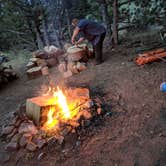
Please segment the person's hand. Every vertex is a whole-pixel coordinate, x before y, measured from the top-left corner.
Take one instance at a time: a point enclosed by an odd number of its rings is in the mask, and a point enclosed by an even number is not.
[[[72,38],[71,40],[72,44],[75,44],[76,43],[75,38]]]

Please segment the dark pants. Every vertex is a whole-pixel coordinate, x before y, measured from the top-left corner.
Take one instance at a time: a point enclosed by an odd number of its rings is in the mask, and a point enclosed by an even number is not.
[[[98,62],[98,64],[102,62],[102,53],[103,43],[106,33],[104,33],[100,35],[100,37],[99,42],[95,45],[93,47],[95,54],[95,58],[97,64]]]

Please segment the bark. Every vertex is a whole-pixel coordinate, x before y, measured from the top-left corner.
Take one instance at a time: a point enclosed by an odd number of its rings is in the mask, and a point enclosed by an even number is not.
[[[114,0],[113,5],[113,34],[114,44],[117,45],[118,45],[118,0]]]
[[[72,33],[71,32],[71,27],[70,23],[71,25],[70,21],[70,17],[68,9],[65,9],[66,16],[67,22],[67,24],[69,36],[71,38]]]
[[[102,18],[103,21],[107,30],[109,36],[111,36],[111,25],[108,14],[107,4],[105,3],[101,3],[100,10],[101,10]]]
[[[43,31],[43,35],[46,47],[47,46],[51,45],[50,44],[49,38],[47,30],[47,26],[45,18],[43,18],[42,23]]]
[[[40,27],[39,29],[38,25],[35,24],[34,30],[35,30],[36,37],[38,48],[38,49],[42,49],[44,47],[43,42],[41,36]]]

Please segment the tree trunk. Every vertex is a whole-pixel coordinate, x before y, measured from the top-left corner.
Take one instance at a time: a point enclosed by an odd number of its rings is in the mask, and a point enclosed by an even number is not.
[[[43,42],[41,37],[41,33],[39,28],[35,23],[34,31],[35,29],[37,43],[38,47],[38,49],[42,49],[44,47]]]
[[[111,24],[109,18],[108,12],[107,5],[105,1],[104,0],[101,4],[100,2],[100,9],[102,17],[102,19],[104,23],[107,30],[109,36],[111,36]]]
[[[71,28],[70,23],[71,25],[70,21],[70,17],[68,9],[65,9],[66,16],[67,22],[67,24],[69,36],[70,38],[72,34],[71,33]]]
[[[42,23],[43,31],[44,39],[46,46],[49,46],[50,44],[49,37],[47,31],[47,26],[45,18],[43,18]]]
[[[113,5],[113,34],[114,44],[117,45],[118,45],[118,0],[114,0]]]

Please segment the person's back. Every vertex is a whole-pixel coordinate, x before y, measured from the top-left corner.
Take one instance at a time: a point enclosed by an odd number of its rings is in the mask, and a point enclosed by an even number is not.
[[[92,43],[94,49],[96,56],[95,54],[96,60],[96,64],[100,64],[102,61],[102,48],[104,39],[106,34],[106,30],[104,26],[96,22],[91,20],[85,19],[77,20],[79,19],[73,19],[72,22],[72,24],[75,28],[73,33],[72,38],[71,40],[73,44],[79,44],[85,39],[86,39]],[[75,39],[78,34],[78,33],[82,32],[82,36],[77,42]]]
[[[81,31],[82,29],[85,34],[94,35],[96,35],[94,36],[100,35],[105,32],[106,32],[106,31],[105,27],[98,23],[94,21],[86,19],[81,19],[78,23],[77,27],[78,26],[80,29]]]

